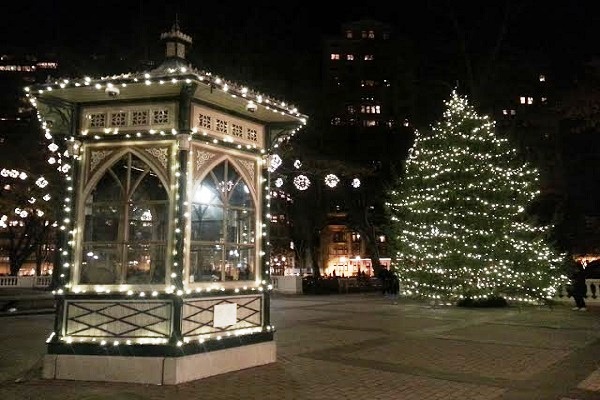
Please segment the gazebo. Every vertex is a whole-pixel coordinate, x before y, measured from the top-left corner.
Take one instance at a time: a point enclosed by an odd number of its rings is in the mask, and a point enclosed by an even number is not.
[[[31,101],[36,107],[51,151],[55,153],[51,160],[65,175],[64,200],[56,292],[57,310],[54,328],[47,341],[43,378],[169,384],[175,384],[276,361],[276,346],[269,313],[270,286],[268,259],[269,183],[268,162],[271,148],[306,124],[306,117],[289,104],[190,65],[185,52],[193,40],[175,25],[160,37],[166,44],[166,59],[154,70],[94,78],[66,79],[25,88]]]

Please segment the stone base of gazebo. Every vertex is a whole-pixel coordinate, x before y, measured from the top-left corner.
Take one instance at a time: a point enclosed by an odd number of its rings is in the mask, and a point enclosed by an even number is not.
[[[47,354],[44,359],[42,375],[44,379],[53,379],[87,381],[122,382],[164,385],[172,385],[205,378],[216,375],[276,362],[276,342],[269,341],[195,354],[174,357],[168,356],[148,356],[88,355],[60,354]]]

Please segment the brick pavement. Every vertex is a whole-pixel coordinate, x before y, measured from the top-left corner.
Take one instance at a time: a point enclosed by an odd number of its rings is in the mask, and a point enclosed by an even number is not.
[[[432,308],[428,304],[404,300],[398,305],[392,305],[378,294],[350,294],[330,296],[274,296],[272,303],[272,318],[277,329],[278,363],[173,386],[158,386],[92,382],[48,381],[40,379],[40,358],[43,354],[43,342],[52,324],[51,316],[26,316],[2,319],[0,356],[11,356],[13,367],[0,359],[0,399],[122,400],[155,399],[332,399],[533,400],[600,400],[600,310],[581,313],[571,311],[567,305],[552,309],[537,307],[468,310],[451,307]],[[21,330],[27,334],[24,343],[10,337]],[[5,329],[12,325],[12,333]]]

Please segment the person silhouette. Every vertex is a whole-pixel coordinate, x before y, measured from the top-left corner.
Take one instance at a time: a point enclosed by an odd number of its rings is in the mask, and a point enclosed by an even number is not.
[[[399,295],[400,285],[399,279],[396,273],[392,272],[390,273],[389,282],[389,292],[392,302],[392,304],[398,304],[398,299]]]
[[[585,300],[587,289],[585,271],[582,264],[578,262],[574,265],[574,269],[571,276],[572,284],[572,295],[575,302],[575,307],[571,308],[574,310],[587,311]]]

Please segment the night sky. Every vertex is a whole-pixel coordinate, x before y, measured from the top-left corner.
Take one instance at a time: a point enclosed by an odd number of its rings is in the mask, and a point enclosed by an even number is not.
[[[265,64],[264,74],[275,80],[288,81],[299,71],[308,67],[307,59],[320,57],[323,36],[341,33],[341,23],[371,18],[393,25],[397,34],[412,44],[418,56],[426,60],[423,65],[450,83],[454,80],[449,66],[461,63],[456,32],[449,17],[450,13],[455,14],[470,55],[484,57],[496,43],[507,7],[510,15],[502,41],[502,51],[515,55],[525,63],[528,57],[543,56],[556,71],[565,71],[556,78],[569,82],[571,70],[600,55],[600,0],[506,1],[425,0],[408,2],[392,1],[366,1],[363,6],[347,2],[307,2],[289,1],[271,2],[232,0],[210,1],[107,0],[102,2],[62,1],[5,2],[2,6],[3,21],[0,27],[2,38],[1,52],[19,51],[36,54],[51,52],[59,55],[76,54],[87,56],[91,53],[125,55],[132,61],[144,58],[161,60],[163,49],[158,36],[170,28],[177,14],[182,30],[193,37],[194,43],[190,57],[196,67],[221,74],[226,78],[239,79],[253,88],[264,89],[255,85],[258,74],[245,76],[244,59]],[[570,144],[568,157],[580,159],[574,165],[596,165],[600,160],[599,140],[595,139],[580,148],[575,141]],[[600,173],[589,175],[592,170],[579,168],[572,176],[586,176],[578,187],[582,198],[586,196],[586,186],[600,189]],[[280,92],[266,91],[271,94],[295,100],[293,87]],[[131,68],[110,72],[129,72]]]
[[[248,50],[263,49],[275,53],[283,49],[303,51],[319,50],[321,35],[339,32],[341,23],[362,18],[375,18],[391,24],[404,36],[425,52],[442,52],[450,46],[448,39],[455,36],[447,15],[448,3],[461,22],[471,50],[493,47],[506,5],[510,3],[511,17],[506,34],[506,45],[520,49],[544,52],[571,58],[598,52],[599,29],[597,24],[600,7],[597,0],[511,1],[457,1],[439,0],[404,2],[363,2],[369,6],[349,6],[351,2],[307,2],[287,1],[273,2],[226,0],[215,2],[193,0],[168,1],[146,0],[108,0],[103,2],[59,1],[7,2],[2,4],[4,18],[0,27],[3,45],[39,50],[67,47],[82,52],[110,47],[139,47],[142,42],[155,43],[160,33],[169,28],[177,13],[183,31],[193,35],[195,41],[221,48],[232,42],[243,42]]]

